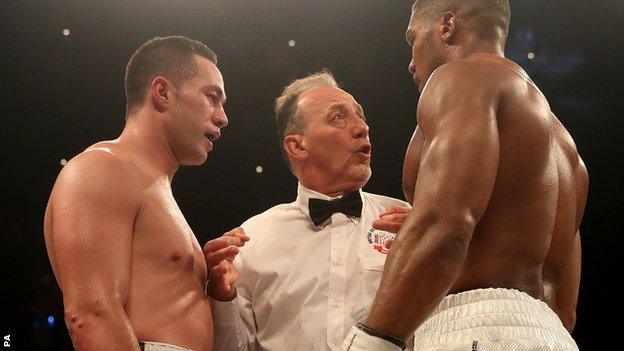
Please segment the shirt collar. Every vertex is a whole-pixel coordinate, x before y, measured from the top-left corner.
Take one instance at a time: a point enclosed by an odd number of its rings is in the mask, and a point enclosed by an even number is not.
[[[300,209],[306,216],[311,221],[308,204],[310,198],[314,198],[329,201],[335,199],[343,197],[341,196],[331,197],[315,191],[308,188],[304,186],[298,181],[297,198],[296,203]],[[361,217],[359,218],[355,218],[347,216],[354,224],[358,223]],[[364,199],[361,188],[357,191],[359,192],[363,202],[363,212],[364,210]]]

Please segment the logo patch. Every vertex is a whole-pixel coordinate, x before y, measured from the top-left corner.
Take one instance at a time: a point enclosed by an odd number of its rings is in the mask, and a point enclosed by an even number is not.
[[[371,228],[368,232],[367,238],[369,243],[373,246],[373,249],[383,254],[387,254],[389,249],[389,243],[393,241],[395,237],[395,234],[377,230]]]

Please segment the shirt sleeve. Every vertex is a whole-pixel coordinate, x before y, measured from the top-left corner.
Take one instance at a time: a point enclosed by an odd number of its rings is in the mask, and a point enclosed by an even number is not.
[[[251,302],[246,298],[240,295],[232,301],[226,302],[222,302],[212,299],[209,300],[213,309],[214,327],[215,331],[214,336],[214,351],[228,351],[232,350],[247,351],[253,351],[257,350],[255,319],[251,307]]]
[[[257,332],[255,317],[253,311],[249,291],[240,279],[237,285],[237,297],[231,301],[225,302],[218,301],[210,298],[214,323],[214,351],[229,351],[233,350],[246,351],[256,351],[258,347],[256,336]],[[237,256],[233,263],[241,274],[244,268],[242,262],[241,257]]]

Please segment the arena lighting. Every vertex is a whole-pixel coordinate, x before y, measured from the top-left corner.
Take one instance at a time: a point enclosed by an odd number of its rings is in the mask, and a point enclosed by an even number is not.
[[[296,44],[295,40],[290,40],[288,43],[288,44],[290,47],[294,47]]]
[[[65,36],[69,36],[71,33],[69,29],[66,28],[62,30],[62,34]]]
[[[527,57],[529,60],[533,60],[535,57],[535,53],[531,52],[530,51],[527,55]]]
[[[50,328],[53,328],[55,325],[55,317],[53,315],[49,315],[47,318],[47,323]]]
[[[257,166],[256,168],[256,172],[259,174],[263,172],[263,167],[261,166]]]

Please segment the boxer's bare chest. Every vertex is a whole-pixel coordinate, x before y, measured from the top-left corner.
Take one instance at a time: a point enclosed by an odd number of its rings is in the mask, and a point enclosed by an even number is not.
[[[146,189],[144,202],[135,221],[133,236],[133,256],[141,260],[139,264],[148,266],[165,274],[175,272],[192,274],[201,281],[205,280],[207,271],[204,256],[196,237],[187,222],[173,196],[168,182],[157,182]]]
[[[414,189],[419,171],[419,167],[421,159],[422,149],[423,151],[424,138],[418,127],[417,127],[413,135],[407,150],[406,153],[403,166],[403,187],[405,198],[411,205],[413,201]]]

